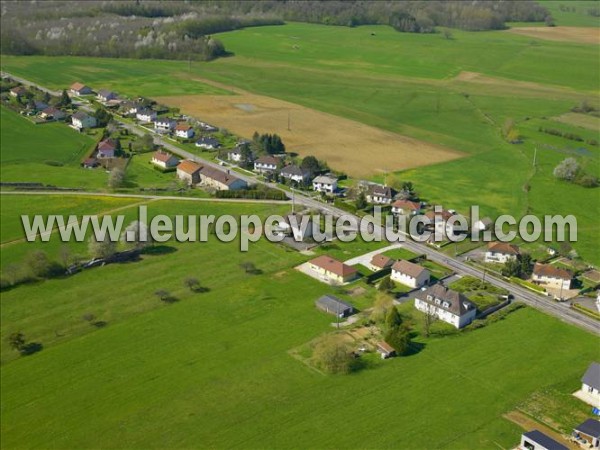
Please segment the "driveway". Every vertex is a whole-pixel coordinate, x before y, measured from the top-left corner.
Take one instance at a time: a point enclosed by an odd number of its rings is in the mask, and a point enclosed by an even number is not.
[[[404,245],[401,243],[396,243],[386,247],[366,253],[362,255],[352,258],[344,262],[344,263],[348,265],[352,265],[361,264],[367,267],[369,267],[370,262],[375,255],[391,250],[400,248]]]

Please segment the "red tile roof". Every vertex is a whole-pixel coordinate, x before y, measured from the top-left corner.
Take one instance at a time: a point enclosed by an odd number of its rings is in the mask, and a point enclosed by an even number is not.
[[[116,143],[111,139],[107,139],[105,140],[100,142],[98,145],[97,149],[100,151],[114,151],[116,148]]]
[[[88,87],[82,83],[76,82],[71,85],[70,89],[76,91],[83,90],[81,89]]]
[[[503,242],[489,242],[488,245],[488,251],[490,252],[511,255],[520,255],[519,247],[515,245]]]
[[[173,155],[169,153],[165,152],[158,150],[160,151],[156,151],[153,155],[153,159],[166,163],[169,159],[173,157]]]
[[[377,254],[372,257],[370,264],[376,267],[378,267],[382,269],[388,266],[392,263],[394,262],[394,260],[382,254]]]
[[[571,280],[573,276],[568,270],[562,269],[554,266],[550,264],[546,264],[536,263],[533,270],[534,275],[539,276],[543,276],[551,278],[556,278],[566,280]]]
[[[415,202],[407,200],[398,200],[394,202],[393,202],[391,206],[395,208],[402,209],[409,209],[415,211],[417,211],[421,209],[421,205],[419,202]]]
[[[178,131],[187,131],[191,129],[192,128],[189,124],[181,123],[179,124],[177,124],[175,130]]]
[[[322,255],[308,262],[327,271],[343,277],[354,274],[358,271],[355,268],[347,265],[326,255]]]
[[[188,174],[191,175],[201,170],[202,166],[192,161],[188,160],[184,160],[177,166],[177,170]]]

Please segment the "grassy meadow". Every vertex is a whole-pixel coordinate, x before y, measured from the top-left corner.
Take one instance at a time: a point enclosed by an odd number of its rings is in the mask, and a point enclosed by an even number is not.
[[[509,448],[517,443],[521,430],[501,417],[543,387],[575,383],[590,360],[598,359],[598,338],[527,307],[512,314],[504,320],[472,332],[444,338],[416,338],[421,350],[414,355],[383,362],[374,359],[371,367],[349,376],[323,376],[287,353],[331,329],[332,317],[315,310],[314,299],[337,290],[295,271],[294,266],[310,258],[263,240],[251,245],[249,253],[239,254],[237,242],[219,243],[212,235],[207,243],[164,243],[137,262],[94,268],[69,277],[23,285],[2,293],[0,314],[2,335],[2,436],[4,448],[52,447],[57,448],[107,447],[148,448],[202,447],[285,448],[391,448]],[[285,208],[266,205],[156,201],[148,204],[150,214],[272,214]],[[30,341],[43,344],[43,351],[20,359],[6,346],[5,336],[18,328]],[[52,243],[15,243],[2,249],[2,253],[21,253],[41,247],[54,259],[59,244],[53,236]],[[90,199],[87,208],[68,198],[61,203],[64,208],[100,212],[116,205],[100,197]],[[2,210],[14,215],[27,211],[27,204],[14,196],[3,196]],[[208,292],[192,293],[181,283],[186,276],[196,276]],[[168,289],[179,301],[169,305],[161,303],[153,292]],[[351,244],[338,244],[329,250],[339,255],[356,253]],[[262,273],[248,276],[238,264],[251,260]],[[363,309],[372,295],[369,289],[361,297],[345,297]],[[411,417],[382,432],[379,425],[392,417]],[[101,328],[94,327],[81,318],[88,312],[107,324]],[[45,197],[31,196],[30,204],[43,214]],[[331,413],[352,432],[342,432],[331,424]],[[132,221],[136,209],[132,203],[121,212]],[[69,244],[75,253],[85,254],[85,245]],[[543,355],[532,365],[532,355]]]

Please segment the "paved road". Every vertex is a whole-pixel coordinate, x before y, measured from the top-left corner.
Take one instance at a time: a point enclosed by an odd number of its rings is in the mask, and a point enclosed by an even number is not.
[[[488,274],[485,280],[496,286],[504,288],[514,295],[516,300],[520,300],[529,305],[556,317],[565,322],[578,326],[600,336],[600,326],[599,322],[572,309],[565,303],[558,303],[545,296],[536,293],[524,288]],[[408,240],[403,244],[407,249],[419,254],[425,254],[431,260],[447,266],[460,275],[469,275],[480,278],[484,277],[484,272],[469,265],[435,250],[424,244]],[[337,217],[350,214],[333,206],[305,196],[297,192],[294,197],[295,201],[308,207],[323,211]],[[155,137],[155,142],[162,145],[175,154],[222,170],[222,167],[212,161],[208,161],[182,149],[159,137]],[[250,183],[262,183],[286,193],[289,198],[291,193],[273,184],[267,183],[257,178],[240,174],[236,171],[236,176]],[[142,135],[148,132],[135,125],[115,119],[135,134]],[[29,81],[19,78],[7,73],[3,73],[25,84],[32,85],[47,91],[45,88]],[[384,227],[376,227],[375,232],[376,236],[384,236]],[[361,222],[361,231],[367,231],[367,225]]]

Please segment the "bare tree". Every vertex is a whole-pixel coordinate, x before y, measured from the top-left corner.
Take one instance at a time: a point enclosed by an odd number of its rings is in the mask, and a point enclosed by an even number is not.
[[[103,259],[112,256],[116,253],[117,244],[111,240],[107,233],[105,236],[103,241],[98,241],[94,234],[90,237],[88,245],[88,250],[92,258],[101,258]]]
[[[121,236],[121,241],[135,249],[140,250],[152,244],[153,240],[148,228],[146,224],[142,222],[135,220],[130,223],[125,229]]]
[[[184,285],[188,288],[193,292],[197,292],[198,291],[200,287],[200,283],[198,279],[194,277],[186,277],[184,280]]]
[[[125,172],[120,168],[115,168],[111,170],[108,181],[108,186],[111,188],[118,188],[123,186],[125,179]]]
[[[424,327],[424,333],[426,337],[430,337],[431,333],[431,326],[437,321],[437,317],[435,313],[435,308],[429,305],[428,304],[426,312],[425,310]]]

